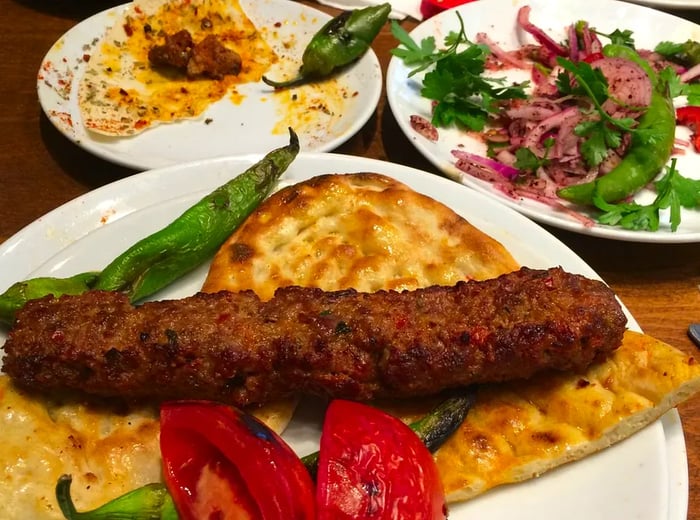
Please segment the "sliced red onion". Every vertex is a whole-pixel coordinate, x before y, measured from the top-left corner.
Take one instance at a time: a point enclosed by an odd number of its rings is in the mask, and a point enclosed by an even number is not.
[[[519,58],[517,52],[509,52],[504,50],[484,32],[481,32],[476,34],[475,41],[479,43],[486,45],[494,56],[500,60],[503,64],[525,70],[529,69],[531,67],[529,63]]]
[[[683,72],[680,76],[681,81],[688,82],[694,79],[700,75],[700,63]]]
[[[579,62],[579,48],[578,37],[575,25],[573,24],[568,27],[569,56],[569,59],[574,62]]]
[[[529,21],[529,17],[531,9],[529,6],[524,6],[519,9],[517,17],[517,22],[520,27],[531,35],[544,47],[556,55],[564,57],[568,56],[568,50],[555,41],[542,30]]]
[[[568,107],[560,112],[538,123],[526,136],[523,142],[523,146],[534,150],[541,146],[540,144],[544,136],[553,129],[560,127],[565,124],[568,120],[573,119],[579,120],[580,116],[580,113],[577,107]]]
[[[495,160],[475,154],[461,150],[452,150],[452,155],[456,157],[458,161],[462,161],[474,163],[482,167],[486,168],[508,180],[513,180],[518,176],[520,172],[518,169]]]

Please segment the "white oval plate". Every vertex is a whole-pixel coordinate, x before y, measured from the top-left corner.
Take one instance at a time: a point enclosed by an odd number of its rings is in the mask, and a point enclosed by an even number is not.
[[[260,157],[250,155],[233,158],[221,158],[137,174],[88,193],[43,216],[0,245],[0,292],[17,280],[39,275],[65,276],[88,270],[99,270],[135,241],[164,226],[201,197],[245,169]],[[450,520],[485,518],[491,520],[562,520],[616,520],[633,518],[639,520],[682,520],[686,517],[688,485],[684,438],[678,414],[674,409],[662,419],[622,442],[597,454],[547,473],[541,477],[524,483],[502,487],[465,503],[452,505]],[[283,177],[282,186],[319,174],[370,171],[386,174],[446,204],[506,246],[521,264],[540,268],[559,265],[570,271],[598,279],[597,274],[578,256],[534,222],[495,201],[452,181],[421,171],[383,161],[333,154],[300,154]],[[299,410],[284,436],[300,455],[317,450],[320,414],[309,407]],[[195,293],[201,286],[209,266],[205,265],[158,294],[156,298],[177,298]],[[638,325],[630,315],[629,327],[638,330]],[[0,330],[0,345],[7,337]]]
[[[652,48],[661,40],[682,42],[688,39],[700,40],[700,26],[683,19],[642,6],[613,0],[558,0],[555,10],[550,0],[479,0],[441,13],[422,23],[411,32],[412,38],[417,41],[429,36],[434,36],[439,46],[450,31],[459,29],[459,22],[455,11],[459,11],[464,21],[467,36],[473,39],[477,32],[484,31],[505,49],[514,49],[527,42],[533,42],[528,35],[516,30],[516,17],[518,9],[525,4],[532,7],[530,20],[556,39],[563,39],[565,27],[578,20],[585,20],[602,32],[608,33],[618,29],[631,29],[638,48]],[[493,188],[489,183],[460,172],[455,166],[451,150],[461,147],[465,150],[484,154],[486,146],[456,129],[439,129],[439,141],[430,142],[410,127],[410,115],[418,114],[431,119],[431,102],[420,95],[420,76],[408,77],[409,69],[395,56],[390,62],[387,74],[387,96],[390,107],[401,129],[419,152],[449,177],[499,200],[520,212],[540,222],[579,233],[620,240],[644,242],[677,243],[700,241],[700,210],[682,210],[682,221],[677,231],[672,233],[663,213],[660,229],[655,232],[626,230],[621,228],[601,225],[586,227],[573,217],[544,204],[528,199],[514,199]],[[700,155],[689,148],[684,155],[678,155],[677,170],[686,177],[700,178]],[[649,190],[642,190],[635,199],[643,203],[650,203],[654,196]],[[690,135],[687,128],[678,127],[676,135],[686,139]],[[521,73],[517,81],[524,79]]]
[[[374,113],[382,90],[382,72],[376,55],[371,49],[358,61],[328,81],[293,88],[301,102],[280,101],[287,93],[274,93],[273,89],[261,82],[237,85],[237,90],[246,98],[238,105],[226,98],[212,105],[197,119],[159,125],[132,137],[109,137],[89,131],[83,125],[77,100],[77,87],[86,65],[84,57],[94,50],[100,38],[124,8],[125,4],[101,12],[81,22],[61,37],[46,54],[39,71],[37,85],[39,101],[45,113],[58,130],[77,145],[106,160],[139,170],[155,168],[202,159],[250,153],[265,153],[287,134],[287,127],[292,126],[299,136],[302,150],[319,152],[333,150],[360,130]],[[299,3],[282,0],[241,0],[241,7],[286,64],[299,66],[305,46],[315,33],[331,16]],[[277,79],[276,70],[270,69],[269,75]]]

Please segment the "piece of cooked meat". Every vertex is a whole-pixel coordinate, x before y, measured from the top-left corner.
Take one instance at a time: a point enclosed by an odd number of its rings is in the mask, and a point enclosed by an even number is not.
[[[208,35],[193,48],[191,57],[187,65],[186,70],[188,78],[194,78],[200,76],[207,76],[214,79],[222,79],[226,74],[236,75],[240,73],[242,65],[242,61],[240,55],[224,46],[214,35]]]
[[[165,34],[164,39],[164,44],[154,46],[149,50],[148,57],[151,64],[155,66],[170,66],[179,69],[186,69],[191,56],[194,45],[191,35],[188,30],[182,30],[172,35]]]
[[[189,31],[183,29],[172,35],[165,34],[163,44],[154,46],[149,50],[148,57],[151,64],[157,67],[171,67],[186,72],[187,77],[191,79],[204,76],[214,79],[222,79],[226,74],[236,75],[240,73],[242,64],[240,55],[224,46],[215,35],[207,35],[200,43],[195,44]]]
[[[180,300],[150,302],[134,308],[122,293],[90,292],[79,296],[49,297],[28,303],[20,313],[5,345],[4,370],[22,387],[45,391],[75,389],[99,395],[157,399],[202,398],[243,405],[265,402],[294,392],[358,399],[430,395],[450,387],[528,377],[545,369],[580,370],[619,347],[627,321],[612,291],[604,283],[564,272],[561,268],[538,270],[524,269],[492,279],[400,292],[359,293],[353,290],[327,292],[312,288],[292,287],[279,289],[271,300],[263,303],[253,292],[200,294]]]

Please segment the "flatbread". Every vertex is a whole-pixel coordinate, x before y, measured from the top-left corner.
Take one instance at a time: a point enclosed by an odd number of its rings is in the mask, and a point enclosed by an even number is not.
[[[243,99],[234,87],[239,84],[259,81],[265,72],[278,58],[239,5],[238,0],[134,0],[108,30],[96,50],[89,58],[85,73],[79,82],[78,101],[83,124],[91,131],[110,136],[122,136],[135,135],[157,124],[197,118],[213,103],[229,95],[234,103]],[[242,61],[242,71],[237,75],[226,75],[221,79],[198,78],[190,80],[183,76],[155,69],[149,65],[148,52],[152,47],[163,43],[163,32],[170,35],[187,28],[196,44],[209,35],[214,35],[225,47],[238,53]]]
[[[54,489],[59,477],[64,474],[71,474],[73,478],[71,493],[79,510],[96,508],[109,500],[141,486],[161,480],[161,462],[158,436],[159,424],[156,411],[152,408],[134,409],[123,413],[82,402],[63,403],[58,400],[29,395],[15,388],[8,376],[0,375],[0,430],[2,434],[0,445],[0,459],[4,467],[0,481],[0,518],[7,520],[31,519],[36,520],[63,520],[55,498]]]
[[[223,245],[213,260],[203,288],[207,292],[222,289],[252,290],[264,299],[270,298],[278,287],[293,285],[317,287],[328,291],[350,288],[365,292],[373,292],[381,289],[410,290],[431,285],[453,285],[461,280],[490,278],[518,269],[518,264],[503,246],[444,205],[387,176],[374,173],[320,175],[283,189],[267,199]]]
[[[437,451],[436,458],[449,502],[466,500],[497,486],[518,482],[536,477],[551,469],[582,458],[627,438],[656,420],[671,409],[700,391],[700,363],[694,358],[667,344],[638,332],[627,331],[620,348],[606,361],[593,365],[583,374],[543,374],[526,381],[486,386],[480,389],[476,403],[459,430]]]

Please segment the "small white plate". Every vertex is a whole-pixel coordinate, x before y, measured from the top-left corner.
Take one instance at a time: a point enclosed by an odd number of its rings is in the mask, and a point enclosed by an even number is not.
[[[618,29],[632,29],[637,48],[653,48],[660,40],[682,42],[688,39],[700,40],[700,26],[686,20],[639,5],[613,0],[558,0],[555,10],[550,0],[479,0],[443,12],[417,26],[410,34],[416,42],[433,35],[440,46],[448,33],[460,29],[456,11],[461,14],[468,37],[473,39],[477,32],[484,31],[504,49],[515,49],[526,43],[534,43],[533,39],[516,28],[517,9],[525,5],[531,5],[531,21],[556,40],[563,39],[565,27],[579,20],[586,20],[592,26],[606,34]],[[420,95],[420,74],[408,79],[409,68],[396,56],[390,60],[387,75],[387,96],[390,107],[402,130],[417,149],[447,176],[497,199],[524,214],[543,223],[583,234],[628,241],[670,243],[700,242],[700,210],[683,210],[681,223],[676,233],[671,231],[666,219],[667,215],[662,214],[660,229],[655,232],[626,230],[618,227],[599,225],[587,227],[573,217],[544,204],[531,200],[514,199],[495,189],[489,183],[460,172],[455,166],[451,150],[459,148],[476,153],[485,153],[485,145],[455,128],[439,129],[439,141],[432,142],[418,134],[410,125],[410,116],[416,114],[431,119],[431,102]],[[700,179],[700,156],[690,148],[682,155],[676,155],[678,172],[687,177]],[[635,199],[643,203],[650,203],[654,195],[648,190],[642,190]],[[676,136],[687,140],[690,134],[688,128],[678,127]],[[524,80],[521,73],[516,80]],[[500,76],[508,77],[507,71]]]
[[[101,12],[79,23],[60,38],[47,53],[40,67],[37,84],[39,101],[45,113],[57,129],[80,147],[106,160],[139,170],[155,168],[201,159],[249,153],[265,153],[287,134],[287,126],[293,127],[298,134],[303,151],[332,151],[359,131],[374,113],[382,90],[382,73],[377,57],[371,49],[359,60],[332,79],[278,93],[262,82],[237,85],[237,91],[245,96],[241,104],[235,104],[226,97],[211,106],[197,119],[159,125],[132,137],[109,137],[89,131],[83,125],[77,101],[78,84],[86,66],[85,58],[95,49],[101,37],[126,6],[125,4]],[[254,24],[268,38],[267,42],[279,56],[299,64],[306,44],[331,16],[305,5],[284,0],[241,0],[241,6]],[[289,102],[289,92],[297,93],[298,103]],[[271,69],[268,74],[276,79],[276,71]]]
[[[677,412],[673,409],[660,420],[620,443],[594,455],[559,468],[530,481],[493,490],[468,502],[452,505],[449,519],[530,520],[685,520],[688,492],[687,463],[683,433]],[[0,292],[16,281],[39,275],[65,276],[89,270],[99,270],[131,244],[165,225],[204,195],[245,169],[260,157],[245,156],[204,161],[137,174],[93,191],[62,206],[40,218],[0,245]],[[319,174],[370,171],[388,175],[447,205],[502,243],[522,265],[538,268],[560,265],[566,270],[595,278],[599,277],[582,259],[537,224],[494,200],[449,180],[418,170],[382,161],[334,154],[300,154],[282,178],[282,185],[298,182]],[[317,450],[320,418],[317,413],[298,413],[283,436],[302,455]],[[158,299],[183,297],[195,293],[201,286],[208,268],[206,264],[157,295]],[[629,327],[639,331],[638,325],[630,315]],[[0,345],[7,338],[0,329]]]

